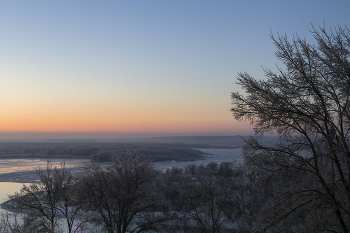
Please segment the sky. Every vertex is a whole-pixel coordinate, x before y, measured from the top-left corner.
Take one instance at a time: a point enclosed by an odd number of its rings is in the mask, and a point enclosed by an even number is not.
[[[237,122],[229,111],[231,105],[230,92],[242,91],[236,80],[238,72],[247,72],[257,79],[264,78],[263,66],[277,71],[276,65],[284,67],[275,57],[275,48],[270,38],[271,33],[291,36],[295,33],[313,43],[311,32],[312,25],[330,28],[347,25],[350,21],[350,1],[267,1],[208,1],[204,0],[148,1],[63,1],[15,1],[5,0],[0,3],[0,139],[26,138],[112,138],[181,135],[248,135],[253,133],[250,122]]]

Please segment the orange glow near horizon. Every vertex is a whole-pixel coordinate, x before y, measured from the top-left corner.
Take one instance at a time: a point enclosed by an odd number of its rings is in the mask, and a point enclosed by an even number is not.
[[[48,102],[43,102],[37,101],[35,107],[24,102],[13,105],[4,106],[0,115],[0,132],[109,132],[142,133],[155,132],[169,134],[213,134],[230,135],[245,132],[251,132],[252,126],[245,122],[238,122],[234,120],[229,110],[229,105],[221,105],[201,106],[193,101],[182,101],[178,103],[172,103],[148,101],[144,101],[139,103],[127,101],[120,101],[115,103],[100,100],[95,103],[91,100],[85,102],[73,101],[69,102],[67,101],[57,102],[46,100]]]
[[[139,116],[134,113],[130,114],[106,114],[90,112],[70,113],[72,114],[60,113],[52,113],[38,114],[30,113],[15,115],[4,115],[0,117],[1,124],[0,131],[15,132],[142,132],[185,133],[206,133],[225,134],[229,133],[232,134],[247,131],[253,127],[246,122],[237,122],[230,116],[223,117],[207,116],[200,117],[184,115],[168,115],[146,114]]]

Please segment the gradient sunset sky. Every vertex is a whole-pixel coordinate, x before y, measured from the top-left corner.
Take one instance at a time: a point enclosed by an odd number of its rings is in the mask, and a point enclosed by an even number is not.
[[[43,1],[0,1],[0,139],[53,137],[60,138],[90,138],[177,135],[247,135],[252,133],[252,126],[245,122],[235,122],[230,112],[230,93],[241,89],[236,83],[237,72],[245,71],[258,78],[264,78],[263,66],[276,70],[276,64],[283,66],[274,56],[275,49],[269,34],[286,34],[291,38],[295,33],[313,43],[311,27],[325,24],[327,28],[350,25],[350,1],[242,1],[159,1]]]

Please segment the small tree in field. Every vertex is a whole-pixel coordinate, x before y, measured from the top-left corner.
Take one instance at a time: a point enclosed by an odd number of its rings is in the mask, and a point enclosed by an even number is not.
[[[276,56],[286,65],[286,71],[280,70],[276,73],[270,70],[265,70],[266,80],[258,80],[245,73],[239,73],[238,84],[242,86],[246,94],[232,93],[232,114],[238,120],[249,120],[255,127],[255,136],[249,139],[244,149],[244,154],[247,164],[262,169],[270,180],[274,176],[276,192],[271,201],[261,211],[259,229],[275,231],[316,232],[332,231],[337,232],[350,232],[350,226],[350,76],[350,31],[346,28],[338,28],[329,32],[324,27],[312,32],[317,44],[313,46],[296,35],[290,42],[286,36],[271,37],[277,48]],[[279,142],[274,146],[264,146],[258,138],[267,132],[276,132],[279,136]]]

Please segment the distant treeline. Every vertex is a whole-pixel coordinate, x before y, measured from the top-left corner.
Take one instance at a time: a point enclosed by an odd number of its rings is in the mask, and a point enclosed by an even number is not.
[[[13,158],[59,158],[90,159],[96,162],[110,162],[116,154],[121,155],[131,151],[140,157],[146,157],[156,162],[159,161],[191,161],[203,159],[203,152],[195,149],[187,148],[181,148],[180,146],[174,147],[155,145],[129,144],[124,143],[112,144],[82,144],[78,145],[72,144],[43,144],[35,143],[29,144],[23,143],[14,144],[0,144],[0,158],[6,159]]]

